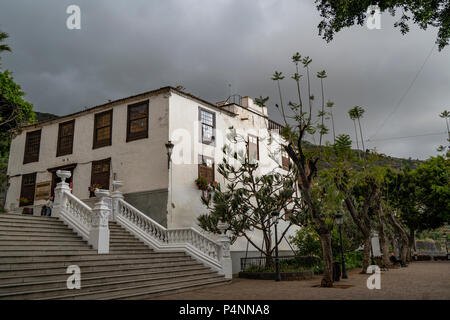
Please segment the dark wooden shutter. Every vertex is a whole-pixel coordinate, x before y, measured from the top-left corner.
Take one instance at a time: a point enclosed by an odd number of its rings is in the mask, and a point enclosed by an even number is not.
[[[110,181],[110,168],[111,160],[110,158],[98,161],[93,161],[92,163],[91,178],[91,185],[100,185],[102,189],[109,189]]]
[[[20,203],[20,206],[31,205],[33,205],[34,199],[35,190],[36,178],[36,173],[32,173],[30,174],[26,174],[22,175],[22,179],[21,188],[20,198],[26,198],[28,201],[28,203]]]
[[[93,149],[94,149],[106,146],[110,146],[112,143],[112,129],[113,113],[112,109],[101,113],[95,114],[94,127],[94,136]]]
[[[200,161],[198,165],[198,175],[199,177],[203,177],[209,182],[214,182],[215,180],[215,165],[213,159],[208,157],[204,157],[200,156]],[[212,162],[211,166],[207,166],[206,160],[210,160]]]
[[[41,135],[41,130],[36,130],[38,131],[29,132],[26,134],[26,138],[24,154],[24,159],[23,164],[40,161],[39,160],[40,145]]]
[[[65,155],[72,154],[73,152],[73,146],[74,130],[75,120],[72,120],[67,122],[59,124],[58,138],[57,151],[57,157]]]
[[[149,116],[149,100],[148,100],[134,104],[128,106],[127,117],[127,142],[136,140],[141,139],[148,138]]]

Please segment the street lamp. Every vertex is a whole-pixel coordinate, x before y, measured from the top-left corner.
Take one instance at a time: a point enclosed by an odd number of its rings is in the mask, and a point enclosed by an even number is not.
[[[169,140],[165,145],[167,151],[168,161],[168,169],[170,169],[171,157],[174,146],[174,144]]]
[[[272,218],[274,222],[275,228],[275,253],[276,273],[276,277],[275,281],[281,281],[280,268],[279,264],[278,245],[277,226],[278,222],[278,218],[280,213],[277,211],[273,211],[271,214]]]
[[[343,248],[342,231],[343,217],[342,213],[338,212],[337,214],[336,212],[335,219],[337,226],[338,224],[340,238],[341,256],[342,273],[342,277],[343,279],[347,279],[348,277],[346,273],[345,264],[345,258]]]

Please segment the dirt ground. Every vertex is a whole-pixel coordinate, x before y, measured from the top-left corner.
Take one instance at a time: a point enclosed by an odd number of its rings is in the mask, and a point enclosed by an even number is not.
[[[224,285],[192,291],[158,297],[159,300],[182,300],[186,299],[199,300],[249,300],[253,299],[270,300],[302,300],[331,299],[346,300],[361,299],[365,300],[378,299],[391,299],[450,300],[450,261],[432,261],[428,262],[413,262],[406,268],[396,268],[381,272],[381,289],[368,290],[366,282],[370,275],[358,273],[361,270],[350,270],[347,278],[335,283],[335,288],[319,288],[320,276],[315,276],[313,280],[299,281],[286,281],[278,282],[266,280],[233,279],[231,284]]]

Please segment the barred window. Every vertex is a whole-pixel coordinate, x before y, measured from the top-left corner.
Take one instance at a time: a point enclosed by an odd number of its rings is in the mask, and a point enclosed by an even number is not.
[[[259,160],[259,141],[257,136],[249,135],[248,136],[248,145],[247,149],[249,160],[252,161]]]
[[[209,182],[214,182],[215,178],[214,159],[209,157],[204,156],[200,155],[202,156],[199,156],[198,175],[199,177],[203,177]]]
[[[200,108],[199,109],[199,121],[201,125],[200,132],[200,142],[204,143],[205,144],[214,144],[215,140],[215,113],[207,111],[207,110]]]
[[[136,103],[138,104],[129,105],[128,108],[127,134],[127,142],[130,141],[146,138],[148,138],[148,132],[149,110],[149,101],[147,101]]]
[[[41,130],[36,130],[38,131],[28,132],[26,135],[26,139],[23,164],[40,161],[39,160],[40,145],[41,135]]]
[[[59,124],[58,138],[57,149],[57,157],[65,155],[72,154],[73,152],[73,148],[74,130],[75,120],[72,120],[67,122]]]
[[[94,140],[93,147],[94,149],[106,146],[110,146],[112,143],[112,126],[113,110],[108,110],[108,111],[96,114],[95,113],[94,134]]]

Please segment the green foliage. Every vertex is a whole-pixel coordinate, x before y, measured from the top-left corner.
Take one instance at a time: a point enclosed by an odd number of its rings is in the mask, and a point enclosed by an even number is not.
[[[364,1],[358,0],[316,0],[317,9],[323,19],[318,26],[320,35],[328,42],[332,40],[335,34],[344,28],[357,24],[362,26],[366,20],[368,7],[372,5],[378,5],[381,12],[388,11],[393,17],[399,9],[402,13],[399,20],[395,22],[394,27],[399,27],[402,34],[406,34],[409,30],[408,20],[411,20],[421,28],[425,30],[428,26],[439,27],[436,42],[441,50],[448,45],[450,34],[449,11],[449,5],[447,0],[396,0],[386,1],[368,0]]]
[[[421,163],[416,169],[411,170],[408,166],[401,171],[396,171],[390,170],[387,175],[385,180],[386,188],[386,199],[399,213],[401,221],[408,226],[410,230],[420,231],[437,228],[441,226],[445,223],[450,223],[450,187],[449,173],[450,171],[450,160],[438,155],[429,159]]]
[[[248,156],[247,152],[232,152],[230,145],[223,148],[224,156],[222,162],[218,166],[218,171],[225,181],[224,187],[218,186],[214,193],[201,196],[202,203],[208,208],[208,213],[198,217],[198,223],[201,228],[209,232],[218,233],[217,225],[219,221],[227,222],[232,235],[232,241],[243,236],[264,254],[270,256],[275,247],[272,242],[271,231],[274,223],[270,216],[273,211],[280,211],[280,219],[290,222],[286,228],[282,230],[279,238],[279,242],[292,224],[300,224],[304,213],[302,204],[295,193],[296,174],[285,175],[276,172],[260,175],[258,169],[258,163],[251,161]],[[259,244],[253,243],[249,236],[255,230],[262,232],[265,240],[264,247]],[[232,129],[229,140],[236,142],[244,138],[237,136]]]

